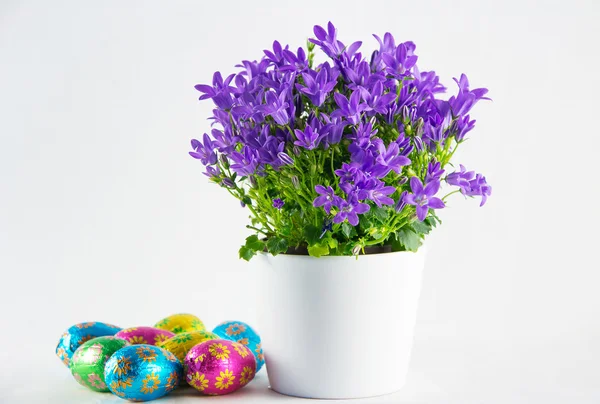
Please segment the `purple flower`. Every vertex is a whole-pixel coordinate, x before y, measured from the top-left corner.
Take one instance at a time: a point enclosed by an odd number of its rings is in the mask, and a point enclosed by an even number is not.
[[[444,201],[434,196],[439,191],[440,183],[436,181],[429,182],[424,188],[421,180],[415,176],[410,179],[411,188],[413,193],[406,194],[403,199],[406,203],[416,207],[417,216],[420,221],[423,221],[426,217],[430,208],[433,209],[440,209],[445,207]]]
[[[310,126],[306,126],[304,132],[297,129],[294,132],[298,140],[294,142],[295,145],[302,147],[306,149],[311,150],[318,146],[319,142],[319,134]]]
[[[460,171],[449,174],[446,178],[448,184],[460,187],[462,193],[467,196],[482,196],[482,200],[480,206],[482,206],[487,202],[487,197],[491,195],[492,187],[487,182],[485,178],[482,174],[475,174],[474,171],[466,171],[466,169],[461,163],[460,167]]]
[[[340,118],[331,118],[325,114],[321,114],[322,117],[325,123],[325,124],[321,130],[322,137],[326,144],[330,145],[339,143],[342,140],[343,132],[347,124],[348,123]]]
[[[408,158],[399,154],[399,145],[395,142],[390,143],[386,150],[384,142],[378,142],[377,146],[380,154],[377,156],[376,161],[381,168],[379,175],[383,177],[387,175],[392,170],[399,174],[401,173],[401,167],[408,165],[412,162]]]
[[[480,207],[484,205],[487,201],[487,197],[491,195],[492,191],[492,187],[487,183],[485,177],[481,174],[477,174],[475,179],[469,181],[469,189],[464,193],[468,196],[482,196],[482,201],[481,199]]]
[[[306,85],[296,84],[296,88],[301,92],[306,95],[315,106],[320,107],[323,103],[328,95],[333,89],[337,83],[337,76],[333,77],[331,76],[329,66],[325,63],[318,73],[311,71],[307,73],[302,73],[302,77]]]
[[[321,185],[315,186],[315,190],[320,196],[314,199],[313,204],[314,207],[318,207],[323,206],[324,209],[329,215],[332,205],[337,205],[341,202],[341,198],[335,194],[333,188],[329,186],[326,188]]]
[[[343,163],[341,169],[335,170],[335,174],[340,177],[340,183],[351,182],[357,181],[359,172],[358,168],[347,163]]]
[[[469,89],[469,82],[467,77],[465,74],[461,74],[460,80],[454,78],[454,80],[459,86],[459,94],[450,98],[448,102],[452,110],[452,114],[455,116],[463,115],[467,114],[474,105],[480,100],[490,100],[490,98],[484,97],[488,90],[484,88],[479,88],[472,90]]]
[[[370,206],[368,204],[359,202],[359,201],[353,198],[349,198],[349,200],[345,200],[341,199],[334,205],[340,209],[333,219],[333,223],[341,223],[347,220],[353,226],[357,226],[359,221],[358,214],[363,214],[370,210]]]
[[[418,57],[413,53],[416,47],[414,43],[409,41],[398,45],[394,53],[382,53],[381,57],[386,65],[386,72],[391,75],[399,79],[401,79],[407,75],[407,71],[411,69],[416,63]]]
[[[396,191],[396,188],[392,186],[387,186],[381,181],[377,181],[377,182],[374,188],[368,191],[367,190],[368,198],[371,200],[379,207],[383,205],[394,205],[394,200],[388,196]]]
[[[273,207],[277,209],[281,209],[284,205],[285,203],[282,199],[278,198],[274,198],[276,199],[273,199]]]
[[[196,90],[205,93],[198,99],[202,100],[207,99],[212,99],[216,106],[222,109],[227,110],[231,108],[234,102],[231,92],[234,88],[229,85],[236,74],[232,74],[223,80],[220,72],[215,72],[213,76],[213,86],[199,84],[195,86]]]
[[[290,119],[287,109],[289,105],[286,101],[286,91],[282,91],[279,95],[272,91],[268,91],[265,96],[265,105],[257,107],[266,115],[270,115],[278,125],[286,125],[289,123]]]
[[[222,153],[230,153],[234,150],[237,143],[240,139],[238,136],[233,136],[231,132],[231,126],[226,127],[224,132],[216,129],[212,129],[211,133],[214,139],[213,145]]]
[[[212,165],[216,164],[217,160],[217,155],[214,149],[214,144],[206,133],[203,136],[203,144],[198,140],[194,139],[190,142],[194,151],[188,153],[196,159],[200,159],[203,165]]]
[[[465,167],[460,163],[460,171],[454,172],[450,174],[446,177],[446,181],[448,184],[460,187],[464,194],[466,189],[468,189],[469,185],[469,181],[475,178],[475,171],[469,171],[467,172]]]
[[[257,157],[257,152],[249,146],[244,146],[242,150],[243,153],[237,152],[233,152],[231,155],[231,159],[235,162],[230,166],[235,172],[241,175],[245,176],[253,174],[256,170],[258,164]]]
[[[355,42],[346,49],[343,43],[336,39],[337,31],[331,22],[329,22],[326,30],[320,26],[316,25],[313,30],[317,39],[309,39],[309,41],[321,47],[324,52],[331,58],[336,58],[341,55],[344,51],[348,56],[352,56],[358,49],[361,46],[362,42]]]
[[[430,162],[428,165],[427,171],[425,179],[425,182],[428,183],[432,181],[440,181],[441,177],[444,173],[444,171],[441,167],[441,163],[439,162]]]
[[[364,99],[367,105],[364,111],[374,111],[381,114],[386,114],[388,105],[396,98],[396,94],[392,93],[383,94],[383,86],[381,81],[377,81],[373,88],[370,92],[363,88],[362,93]]]
[[[298,47],[297,54],[295,54],[291,51],[287,50],[288,49],[283,50],[283,55],[290,65],[291,66],[286,66],[284,70],[294,69],[298,72],[302,72],[308,68],[308,62],[305,51],[302,47]],[[283,70],[284,68],[279,68]]]
[[[279,42],[275,40],[273,44],[273,51],[267,50],[263,51],[266,56],[266,59],[270,61],[274,65],[279,67],[286,63],[287,61],[285,58],[284,50]],[[289,49],[286,45],[285,50]]]
[[[470,120],[470,115],[466,115],[458,118],[454,121],[451,131],[454,132],[455,136],[457,142],[461,142],[463,140],[467,133],[471,131],[474,127],[476,120]]]
[[[352,94],[349,101],[343,94],[337,93],[334,94],[334,99],[339,108],[330,115],[333,117],[343,116],[352,124],[357,124],[360,120],[360,114],[367,108],[366,104],[360,102],[361,97],[360,90],[356,89]]]
[[[206,168],[206,172],[203,174],[214,180],[219,179],[221,175],[221,172],[219,168],[218,167],[208,166]]]

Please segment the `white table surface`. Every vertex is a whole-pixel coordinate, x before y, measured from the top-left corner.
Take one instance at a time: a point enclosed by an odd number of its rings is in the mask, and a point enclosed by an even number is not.
[[[490,350],[488,346],[500,344],[462,344],[456,341],[426,340],[416,340],[411,367],[405,387],[399,392],[389,395],[367,399],[350,400],[349,402],[431,404],[465,404],[476,403],[505,404],[558,403],[596,404],[600,402],[600,383],[594,381],[600,373],[597,364],[581,355],[564,356],[566,345],[541,341],[536,344],[515,344],[511,346],[511,353]],[[3,362],[0,395],[0,403],[91,404],[117,404],[126,402],[110,393],[96,393],[79,386],[73,379],[70,373],[50,351],[35,360],[31,357],[23,358],[11,369]],[[294,403],[303,400],[281,395],[270,390],[266,373],[263,369],[248,386],[230,395],[219,397],[202,396],[191,388],[181,388],[156,402],[181,404],[214,400],[223,403]],[[581,347],[587,343],[581,340]]]

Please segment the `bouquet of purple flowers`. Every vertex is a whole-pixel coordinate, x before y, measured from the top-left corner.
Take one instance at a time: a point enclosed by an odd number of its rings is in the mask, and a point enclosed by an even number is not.
[[[374,34],[380,46],[367,60],[359,51],[361,41],[347,46],[337,39],[337,30],[330,22],[326,28],[314,26],[314,37],[295,52],[275,41],[272,50],[265,50],[261,61],[241,61],[240,72],[223,78],[219,71],[214,74],[212,85],[197,85],[201,100],[212,99],[216,107],[213,111],[213,129],[200,140],[193,139],[190,155],[206,166],[205,174],[235,197],[249,210],[251,222],[247,227],[255,232],[240,249],[240,257],[248,260],[258,252],[266,250],[273,254],[303,251],[315,257],[326,255],[358,255],[370,246],[385,246],[393,251],[416,251],[423,239],[439,222],[436,211],[444,208],[448,195],[459,192],[468,197],[480,196],[482,206],[492,191],[484,176],[460,166],[457,170],[451,163],[452,156],[476,123],[468,113],[478,100],[485,99],[486,88],[471,89],[464,73],[457,81],[458,93],[447,100],[437,98],[445,89],[435,72],[418,70],[414,42],[397,44],[389,32],[381,38]],[[315,46],[319,47],[330,60],[314,66]],[[442,181],[453,188],[443,198],[439,194]]]

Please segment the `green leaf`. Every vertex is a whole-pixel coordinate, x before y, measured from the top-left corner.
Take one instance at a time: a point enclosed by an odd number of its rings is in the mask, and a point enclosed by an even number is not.
[[[288,250],[288,244],[286,239],[277,237],[273,237],[269,238],[266,244],[268,250],[271,254],[275,256]]]
[[[421,244],[421,241],[419,235],[411,229],[407,228],[403,228],[397,232],[397,236],[398,240],[407,250],[412,251],[417,251],[417,250]]]
[[[324,256],[329,254],[329,246],[327,245],[322,245],[319,244],[311,246],[308,247],[308,251],[309,255],[315,257],[319,257]]]
[[[388,208],[380,207],[375,207],[370,210],[372,213],[372,217],[373,217],[380,222],[383,223],[387,220],[389,215],[389,211]]]
[[[309,246],[317,244],[320,240],[320,236],[322,232],[319,228],[313,225],[308,225],[304,231],[304,236]]]
[[[347,221],[343,222],[341,226],[342,232],[346,238],[350,239],[355,236],[357,235],[357,233],[355,227],[346,222]]]
[[[338,240],[330,237],[327,241],[328,245],[330,249],[334,249],[337,248],[338,244]]]
[[[426,220],[421,222],[417,220],[413,222],[411,226],[415,231],[415,232],[423,234],[428,234],[431,230],[432,228],[429,223],[427,219]]]
[[[254,256],[256,255],[256,251],[245,246],[242,246],[239,251],[239,258],[248,261]]]
[[[260,251],[264,250],[265,244],[262,240],[259,239],[257,235],[252,235],[248,237],[247,236],[245,247],[255,251]]]

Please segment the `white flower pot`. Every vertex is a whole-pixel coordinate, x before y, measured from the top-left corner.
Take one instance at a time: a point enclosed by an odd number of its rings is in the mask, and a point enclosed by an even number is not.
[[[407,252],[384,253],[354,257],[314,257],[294,255],[275,255],[259,254],[254,260],[260,284],[258,317],[270,386],[274,391],[287,395],[309,398],[340,399],[376,396],[394,392],[403,386],[408,368],[425,254],[423,247],[417,253]]]

